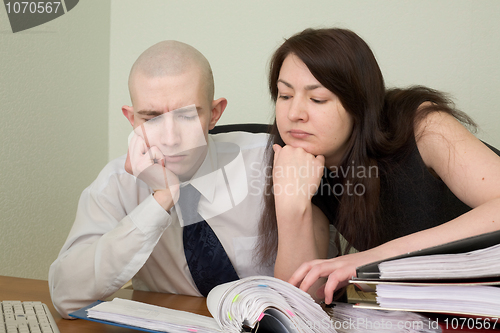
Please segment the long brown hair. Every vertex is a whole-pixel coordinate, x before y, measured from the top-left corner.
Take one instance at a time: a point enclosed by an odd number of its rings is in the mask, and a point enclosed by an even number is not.
[[[454,109],[450,100],[442,94],[429,88],[418,86],[405,89],[394,89],[386,91],[382,74],[375,58],[368,45],[354,32],[343,29],[307,29],[286,40],[276,51],[271,59],[269,77],[269,87],[272,99],[275,103],[278,96],[277,82],[283,61],[289,54],[293,54],[302,60],[314,77],[326,88],[336,95],[353,120],[353,129],[348,142],[348,147],[339,167],[345,167],[349,165],[362,166],[367,169],[374,166],[386,170],[396,158],[409,154],[414,147],[414,124],[431,112],[439,110],[450,113],[460,120],[473,125],[472,121],[464,114]],[[378,177],[355,177],[349,173],[339,182],[355,186],[360,183],[365,190],[364,195],[341,195],[335,224],[337,229],[337,243],[339,232],[348,242],[348,247],[339,251],[345,253],[353,246],[360,251],[379,245],[377,222],[379,210],[380,181]],[[278,234],[273,194],[264,197],[264,209],[259,227],[260,241],[256,251],[262,264],[273,264],[276,255],[278,243]],[[284,145],[277,128],[275,119],[271,132],[266,159],[269,166],[273,165],[274,152],[271,148],[274,143]],[[266,187],[265,193],[272,193],[273,184],[271,168],[267,168]],[[427,108],[418,108],[426,101],[432,102]]]

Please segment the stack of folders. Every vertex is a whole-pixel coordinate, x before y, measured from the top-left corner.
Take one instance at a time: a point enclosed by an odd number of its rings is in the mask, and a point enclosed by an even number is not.
[[[207,298],[207,306],[213,318],[138,302],[116,298],[108,302],[99,302],[69,314],[74,317],[150,332],[194,332],[201,333],[230,332],[238,333],[243,332],[263,333],[312,332],[322,333],[329,332],[351,333],[358,332],[380,332],[389,333],[394,332],[429,333],[440,332],[439,328],[433,326],[428,318],[419,314],[407,312],[373,310],[369,309],[354,309],[351,304],[339,303],[325,309],[314,301],[310,295],[288,283],[272,277],[262,276],[253,276],[218,286],[211,291]]]
[[[376,296],[376,304],[363,302],[359,303],[354,307],[369,309],[379,309],[433,313],[440,319],[444,329],[452,330],[457,329],[478,331],[500,329],[500,231],[496,231],[425,249],[382,261],[369,264],[357,268],[357,277],[350,281],[358,289],[365,292],[374,292]],[[445,317],[439,314],[453,315],[453,317]]]

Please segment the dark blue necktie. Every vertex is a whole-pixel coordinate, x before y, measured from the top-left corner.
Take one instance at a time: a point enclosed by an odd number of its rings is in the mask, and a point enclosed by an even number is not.
[[[181,211],[181,215],[184,222],[183,234],[184,250],[187,263],[194,281],[201,294],[206,297],[211,289],[217,285],[239,279],[222,245],[213,230],[198,212],[198,205],[201,193],[190,184],[180,188],[180,196],[178,202]]]

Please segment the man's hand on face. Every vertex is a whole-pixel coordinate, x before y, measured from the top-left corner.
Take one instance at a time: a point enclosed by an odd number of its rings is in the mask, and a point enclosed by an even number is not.
[[[130,142],[125,166],[125,170],[143,181],[153,189],[155,198],[162,207],[168,211],[173,207],[179,196],[179,180],[177,176],[165,167],[164,160],[164,156],[160,150],[155,146],[148,147],[145,140],[135,132]]]

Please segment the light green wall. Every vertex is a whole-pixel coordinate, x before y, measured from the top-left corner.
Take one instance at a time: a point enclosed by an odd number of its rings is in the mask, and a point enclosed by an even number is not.
[[[496,0],[258,0],[252,1],[204,0],[81,0],[75,8],[56,20],[20,33],[11,33],[4,7],[0,8],[0,274],[46,279],[49,265],[56,257],[74,220],[79,194],[91,183],[108,160],[125,153],[130,126],[121,113],[121,106],[130,103],[127,88],[127,78],[131,65],[142,51],[160,40],[177,39],[193,45],[206,55],[212,65],[216,83],[216,97],[228,97],[229,103],[220,123],[269,122],[272,110],[267,91],[267,65],[273,50],[287,37],[307,27],[324,27],[337,26],[352,29],[367,41],[377,56],[388,86],[427,85],[453,94],[458,106],[476,119],[482,129],[478,136],[500,148],[500,67],[498,61],[500,50],[500,1]]]
[[[0,251],[0,275],[47,279],[49,265],[56,258],[73,222],[80,193],[94,178],[107,161],[108,153],[108,108],[110,2],[106,0],[84,0],[66,14],[46,24],[18,33],[12,34],[3,3],[0,9]]]
[[[176,39],[193,45],[206,55],[213,68],[216,86],[216,96],[228,98],[228,106],[219,123],[256,122],[269,122],[272,110],[267,89],[267,67],[270,56],[283,39],[308,27],[344,27],[353,30],[366,40],[375,52],[388,86],[404,86],[412,84],[422,84],[451,93],[455,98],[458,106],[477,120],[483,131],[478,135],[500,148],[500,68],[498,60],[500,53],[500,0],[268,0],[234,1],[230,0],[192,1],[152,0],[145,1],[127,0],[112,0],[110,86],[110,159],[126,153],[130,125],[122,115],[120,108],[129,101],[126,83],[129,70],[133,62],[144,49],[163,39]]]

